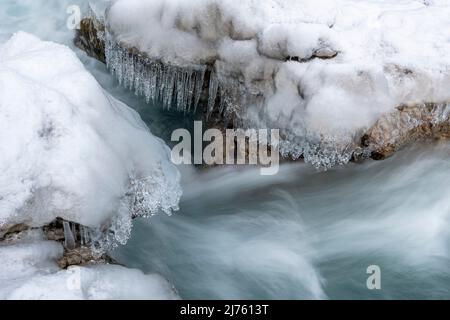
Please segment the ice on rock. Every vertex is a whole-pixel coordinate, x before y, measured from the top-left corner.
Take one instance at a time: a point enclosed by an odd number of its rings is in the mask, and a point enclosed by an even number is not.
[[[177,208],[181,194],[179,172],[170,160],[170,151],[161,140],[152,135],[137,113],[105,92],[68,47],[49,42],[44,42],[31,35],[20,32],[0,47],[0,153],[2,157],[0,164],[0,227],[23,223],[33,227],[39,227],[50,223],[58,217],[68,222],[64,224],[67,247],[72,247],[75,241],[93,242],[100,249],[112,244],[126,242],[130,233],[132,216],[147,216],[162,211],[169,213]],[[73,229],[75,223],[83,226],[83,232]],[[76,238],[79,234],[83,234],[82,239]]]
[[[206,66],[201,65],[197,66],[183,67],[163,63],[160,59],[153,59],[138,53],[134,50],[125,48],[119,45],[111,34],[108,31],[106,35],[105,52],[107,65],[111,72],[116,75],[120,84],[127,88],[134,91],[136,95],[140,95],[145,97],[147,102],[154,102],[158,101],[162,102],[165,108],[169,109],[175,106],[178,111],[188,112],[196,110],[202,93]]]
[[[188,110],[192,108],[190,71],[205,65],[211,73],[207,111],[210,115],[215,107],[223,108],[225,115],[236,115],[242,126],[277,128],[281,130],[281,153],[295,158],[302,155],[315,165],[327,167],[348,161],[364,131],[371,127],[380,117],[402,104],[450,101],[450,55],[450,41],[447,33],[450,28],[450,4],[447,0],[423,1],[410,0],[392,1],[326,0],[261,0],[224,1],[206,0],[187,1],[177,0],[115,0],[107,11],[106,24],[110,37],[107,47],[109,65],[121,82],[134,87],[149,100],[160,99],[168,108],[177,100],[177,109]],[[127,48],[145,55],[145,63],[131,59],[130,51],[120,49]],[[196,75],[195,86],[200,86],[203,71],[193,71]],[[196,89],[194,95],[201,91]]]
[[[218,92],[219,88],[219,83],[216,75],[213,71],[210,76],[209,86],[208,99],[207,116],[209,117],[210,113],[211,114],[214,109],[216,102]]]
[[[69,249],[74,249],[75,247],[75,241],[76,243],[75,234],[76,234],[68,221],[63,221],[63,225],[65,242],[65,247]]]

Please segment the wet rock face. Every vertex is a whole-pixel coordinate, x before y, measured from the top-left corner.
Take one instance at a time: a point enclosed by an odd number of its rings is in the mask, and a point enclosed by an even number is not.
[[[370,152],[370,157],[375,160],[382,160],[387,158],[403,147],[415,141],[434,139],[446,139],[450,138],[450,104],[442,104],[429,103],[406,106],[399,106],[396,111],[382,116],[368,132],[364,134],[361,140],[361,147]]]
[[[81,21],[79,30],[77,30],[76,36],[74,41],[76,46],[83,50],[90,56],[95,58],[104,63],[106,62],[105,51],[105,42],[104,38],[105,28],[103,23],[94,18],[90,17],[91,18],[86,18]]]

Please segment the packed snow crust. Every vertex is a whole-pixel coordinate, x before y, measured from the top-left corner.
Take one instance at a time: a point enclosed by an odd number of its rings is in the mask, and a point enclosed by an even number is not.
[[[63,250],[62,245],[56,242],[43,240],[42,230],[31,230],[21,234],[20,238],[7,243],[0,244],[0,299],[27,300],[68,300],[95,299],[99,300],[112,299],[152,299],[156,300],[179,299],[169,283],[158,275],[145,275],[141,271],[116,265],[106,265],[94,264],[81,267],[75,266],[65,270],[60,270],[55,261],[62,256]]]
[[[94,236],[104,235],[103,244],[125,243],[130,235],[132,216],[143,216],[155,214],[160,210],[170,213],[176,209],[181,195],[179,172],[170,160],[170,151],[161,140],[152,135],[137,113],[105,92],[69,48],[50,42],[44,42],[29,34],[19,32],[0,47],[0,152],[2,159],[0,163],[0,229],[10,225],[23,224],[33,227],[40,227],[53,221],[58,217],[90,228]]]
[[[212,65],[214,71],[210,85],[213,103],[217,91],[224,95],[226,107],[239,115],[246,126],[278,128],[282,130],[283,143],[280,147],[283,154],[297,157],[303,154],[306,160],[322,167],[347,162],[355,150],[355,142],[381,115],[391,111],[399,105],[429,102],[440,103],[450,101],[450,18],[450,3],[446,0],[239,0],[114,0],[107,11],[107,28],[114,42],[138,49],[152,59],[163,61],[166,65],[188,68],[201,65]],[[125,82],[139,87],[139,73],[122,72],[118,75]],[[126,59],[113,59],[110,63],[123,64]],[[174,79],[164,74],[165,83]],[[122,67],[112,65],[113,71]],[[175,75],[175,79],[187,78]],[[177,92],[182,87],[176,84]]]

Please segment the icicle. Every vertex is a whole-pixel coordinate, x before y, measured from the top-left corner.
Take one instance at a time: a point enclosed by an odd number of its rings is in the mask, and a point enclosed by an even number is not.
[[[80,237],[80,242],[81,246],[86,246],[90,244],[89,230],[90,229],[84,226],[80,225],[79,227]]]
[[[84,236],[84,240],[83,240],[86,246],[87,245],[90,243],[90,233],[88,228],[84,227],[83,226],[84,233],[83,231]]]
[[[74,249],[75,247],[75,241],[73,233],[71,227],[70,223],[66,221],[63,221],[64,234],[65,238],[65,247],[69,249]]]
[[[185,98],[184,105],[186,105],[185,112],[190,112],[192,108],[194,98],[195,86],[196,73],[195,72],[191,72],[188,77],[186,86],[184,100]]]
[[[222,114],[225,109],[228,102],[227,101],[227,97],[223,89],[221,87],[221,95],[220,93],[221,100],[220,98],[219,112]]]
[[[192,79],[195,74],[193,70],[184,71],[178,72],[177,81],[177,110],[181,111],[186,112],[190,111],[193,98],[194,90],[194,83]]]
[[[161,91],[163,105],[169,110],[172,104],[173,95],[174,95],[175,82],[176,72],[176,68],[170,66],[166,68],[165,69],[163,83],[164,84],[161,88],[162,92]]]
[[[77,240],[77,237],[76,224],[74,223],[71,224],[71,229],[74,240],[75,244]]]
[[[134,93],[139,96],[144,96],[147,103],[161,101],[165,109],[170,109],[172,105],[176,105],[177,110],[185,112],[196,110],[202,94],[204,83],[204,78],[207,67],[203,65],[199,66],[186,67],[174,66],[165,64],[160,61],[149,58],[142,54],[125,48],[116,42],[110,33],[106,30],[105,39],[105,53],[107,66],[118,80],[119,84],[130,90],[134,90]]]
[[[160,76],[162,68],[162,65],[158,63],[154,64],[151,70],[152,71],[151,75],[150,88],[150,92],[153,102],[155,102],[159,99],[158,92],[158,85],[161,81],[161,77]]]
[[[177,103],[177,110],[180,111],[185,111],[188,107],[184,104],[186,84],[186,75],[188,75],[184,72],[176,72],[177,76],[176,85],[177,89],[176,93]]]
[[[133,59],[134,61],[133,55],[129,53],[131,52],[126,51],[124,54],[124,58],[122,66],[123,70],[123,86],[128,89],[132,90],[133,85],[134,81],[133,82],[134,76],[134,66]]]
[[[194,112],[196,112],[201,96],[203,92],[204,79],[206,71],[206,66],[204,67],[196,73],[195,89],[194,102]]]
[[[216,75],[214,71],[212,71],[211,74],[209,84],[208,104],[207,109],[207,117],[208,119],[211,114],[215,106],[218,91],[219,85],[219,83]]]
[[[136,59],[135,66],[136,70],[135,72],[135,76],[133,80],[133,84],[135,93],[136,96],[144,95],[144,83],[145,85],[144,76],[144,63],[141,57],[139,55]]]
[[[80,237],[80,245],[83,246],[85,245],[84,232],[85,228],[84,230],[84,226],[80,225],[80,231],[79,229]]]

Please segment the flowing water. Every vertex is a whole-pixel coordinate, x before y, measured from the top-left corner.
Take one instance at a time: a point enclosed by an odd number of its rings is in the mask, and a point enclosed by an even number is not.
[[[162,274],[174,284],[182,298],[191,299],[230,298],[234,299],[319,298],[339,299],[450,298],[450,235],[447,229],[450,217],[450,144],[445,142],[413,146],[382,162],[368,161],[362,164],[352,164],[325,172],[318,172],[308,165],[300,163],[288,163],[283,165],[278,175],[269,177],[260,176],[257,168],[229,167],[200,170],[190,167],[181,167],[184,193],[179,212],[172,216],[160,215],[147,220],[137,220],[129,244],[112,253],[118,260],[128,266]],[[85,10],[87,0],[1,0],[0,5],[0,41],[6,40],[13,31],[22,30],[35,34],[44,39],[66,44],[72,47],[73,32],[66,28],[67,6],[78,3]],[[79,50],[74,49],[88,69],[108,91],[138,111],[154,133],[167,141],[174,128],[192,127],[194,116],[164,111],[161,106],[149,105],[126,90],[122,89],[102,64],[88,57]],[[372,265],[379,266],[381,271],[381,290],[369,290],[366,284],[367,268]]]

